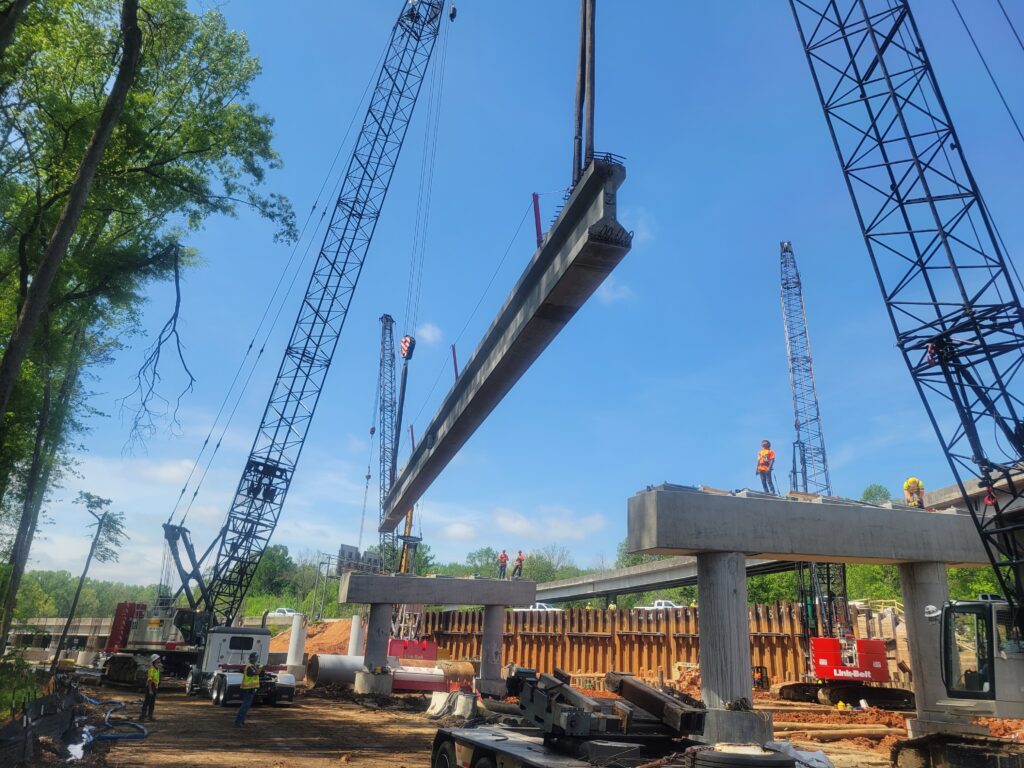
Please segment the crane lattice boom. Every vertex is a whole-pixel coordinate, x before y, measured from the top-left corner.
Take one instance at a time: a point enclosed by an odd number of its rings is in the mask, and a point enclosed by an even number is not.
[[[984,543],[1018,626],[1024,631],[1021,534],[1024,521],[1003,513],[1022,496],[1018,476],[1024,453],[1019,374],[1024,363],[1024,312],[1002,248],[940,91],[907,0],[790,0],[818,93],[900,349]],[[966,490],[970,482],[989,490],[985,502],[973,503]]]
[[[443,0],[402,0],[399,18],[395,23],[372,96],[334,207],[330,221],[258,431],[216,546],[217,552],[204,609],[228,625],[236,615],[278,521],[349,308],[440,29]]]

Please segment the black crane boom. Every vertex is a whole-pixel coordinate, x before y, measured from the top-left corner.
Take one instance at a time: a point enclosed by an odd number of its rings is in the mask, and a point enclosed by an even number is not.
[[[275,529],[347,314],[439,32],[444,0],[401,0],[401,11],[393,29],[383,63],[318,256],[255,439],[217,544],[217,555],[201,606],[217,620],[229,625],[241,605],[258,564]]]
[[[1018,627],[1024,632],[1024,578],[1024,520],[1008,509],[1019,506],[1024,442],[1019,374],[1024,363],[1024,313],[1008,263],[944,101],[907,0],[790,0],[814,81],[900,349],[979,532]],[[974,502],[967,491],[970,484],[986,490],[984,502]]]

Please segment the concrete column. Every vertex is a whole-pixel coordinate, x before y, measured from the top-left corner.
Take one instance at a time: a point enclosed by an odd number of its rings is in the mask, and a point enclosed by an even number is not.
[[[904,605],[917,714],[917,720],[907,720],[910,737],[923,736],[937,731],[950,732],[958,731],[980,733],[984,731],[975,727],[968,727],[964,723],[956,724],[957,718],[939,707],[936,703],[947,696],[942,682],[940,648],[941,622],[925,619],[925,609],[929,604],[939,609],[949,598],[946,568],[943,563],[901,563],[899,567]]]
[[[373,603],[370,608],[364,663],[366,669],[371,671],[376,668],[387,666],[387,653],[391,630],[391,623],[393,612],[393,605],[389,603]]]
[[[477,691],[482,694],[492,696],[505,696],[505,683],[501,676],[501,659],[505,618],[505,606],[499,605],[487,605],[484,609],[483,629],[482,633],[480,675],[476,682]]]
[[[307,622],[306,617],[302,614],[297,613],[293,615],[286,665],[291,666],[303,664],[305,642],[307,634]]]
[[[747,595],[745,555],[735,552],[712,552],[697,554],[699,653],[703,701],[708,708],[703,734],[698,739],[707,743],[730,742],[763,744],[772,738],[772,716],[762,712],[726,710],[724,706],[738,699],[753,700]]]
[[[358,613],[352,617],[348,650],[348,655],[362,655],[363,651],[363,645],[365,638],[365,632],[364,617]]]
[[[307,636],[307,630],[308,622],[307,617],[302,614],[297,613],[293,615],[286,664],[287,672],[295,676],[296,681],[304,680],[306,671],[305,660],[305,643]]]
[[[702,698],[707,708],[722,708],[728,702],[741,698],[752,701],[751,655],[747,611],[747,594],[745,560],[743,553],[702,553],[697,555],[697,570],[699,605],[699,660],[702,684]]]

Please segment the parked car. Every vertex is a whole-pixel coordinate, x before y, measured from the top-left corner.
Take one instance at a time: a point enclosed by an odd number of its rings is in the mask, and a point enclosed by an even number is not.
[[[272,612],[276,615],[291,616],[295,615],[296,611],[294,609],[281,607]]]
[[[671,600],[655,600],[652,605],[642,606],[639,608],[648,610],[669,609],[686,607],[678,604]]]
[[[526,607],[519,607],[512,609],[517,612],[532,611],[560,611],[564,610],[547,603],[537,602],[530,606]]]

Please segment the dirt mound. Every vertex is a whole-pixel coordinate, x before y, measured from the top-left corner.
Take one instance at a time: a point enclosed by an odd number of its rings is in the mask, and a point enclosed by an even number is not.
[[[315,654],[334,654],[345,655],[349,653],[349,640],[352,620],[348,618],[315,623],[308,626],[305,651],[308,656]],[[288,652],[291,635],[291,629],[273,637],[270,646],[270,653],[284,653]]]
[[[977,718],[975,722],[988,728],[991,735],[998,737],[1012,739],[1018,741],[1024,740],[1024,724],[1019,720],[1014,720],[994,718]]]

